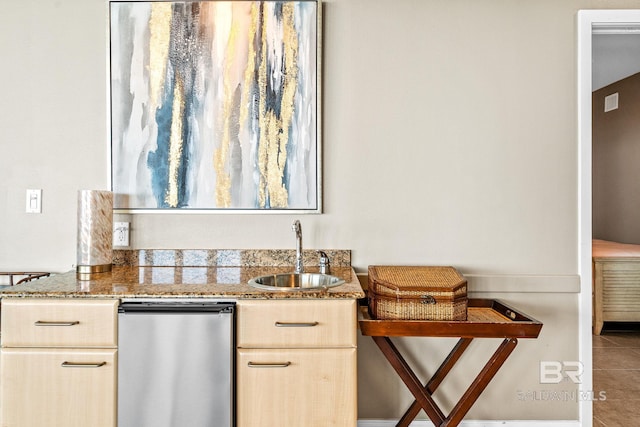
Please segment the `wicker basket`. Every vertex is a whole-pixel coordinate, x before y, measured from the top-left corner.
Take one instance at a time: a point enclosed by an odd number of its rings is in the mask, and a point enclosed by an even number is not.
[[[402,266],[369,266],[369,309],[371,317],[377,319],[428,320],[466,320],[467,312],[467,283],[465,278],[456,270],[452,267]]]

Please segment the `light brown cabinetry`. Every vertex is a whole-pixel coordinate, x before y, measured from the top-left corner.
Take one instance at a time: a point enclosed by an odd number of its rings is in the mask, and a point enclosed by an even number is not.
[[[1,312],[2,346],[0,353],[0,415],[2,427],[39,427],[44,425],[72,427],[112,427],[116,425],[116,383],[117,341],[116,326],[117,300],[109,300],[3,299]]]
[[[326,427],[330,426],[353,427],[357,425],[356,314],[356,300],[324,300],[299,300],[267,301],[261,300],[239,301],[237,323],[237,427]]]

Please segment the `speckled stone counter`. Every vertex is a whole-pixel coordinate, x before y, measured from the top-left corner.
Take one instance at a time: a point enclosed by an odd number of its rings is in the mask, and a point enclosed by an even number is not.
[[[0,297],[77,298],[187,298],[273,299],[340,298],[356,299],[365,297],[356,275],[350,264],[350,250],[327,250],[331,263],[331,274],[345,280],[343,285],[321,290],[289,291],[267,291],[248,286],[249,279],[262,275],[293,272],[294,250],[121,250],[114,252],[113,270],[108,273],[92,274],[89,280],[80,280],[73,271],[2,289]],[[305,272],[317,272],[318,253],[312,250],[304,250]]]

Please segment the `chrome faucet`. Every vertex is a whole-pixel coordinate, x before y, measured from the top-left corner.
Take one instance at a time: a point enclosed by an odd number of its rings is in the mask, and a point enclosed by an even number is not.
[[[295,268],[294,273],[303,273],[304,269],[303,263],[302,246],[302,232],[301,225],[299,220],[295,220],[292,225],[292,229],[296,234],[296,253]]]
[[[318,250],[317,252],[319,255],[319,273],[322,274],[330,274],[330,261],[328,256],[324,251]]]

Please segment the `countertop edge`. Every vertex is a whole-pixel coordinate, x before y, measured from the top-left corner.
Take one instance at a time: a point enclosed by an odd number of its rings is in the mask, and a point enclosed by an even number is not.
[[[222,274],[214,267],[207,269],[204,283],[191,284],[180,271],[181,267],[114,267],[113,272],[94,275],[91,280],[79,280],[74,271],[58,274],[19,285],[4,288],[0,290],[0,298],[101,299],[222,299],[262,299],[266,300],[305,299],[360,299],[365,297],[364,291],[352,266],[335,268],[334,273],[347,281],[343,284],[326,290],[284,291],[271,291],[258,289],[247,285],[248,278],[268,274],[278,267],[245,267],[226,268]],[[156,272],[163,280],[154,282]],[[166,278],[182,280],[173,282]]]

